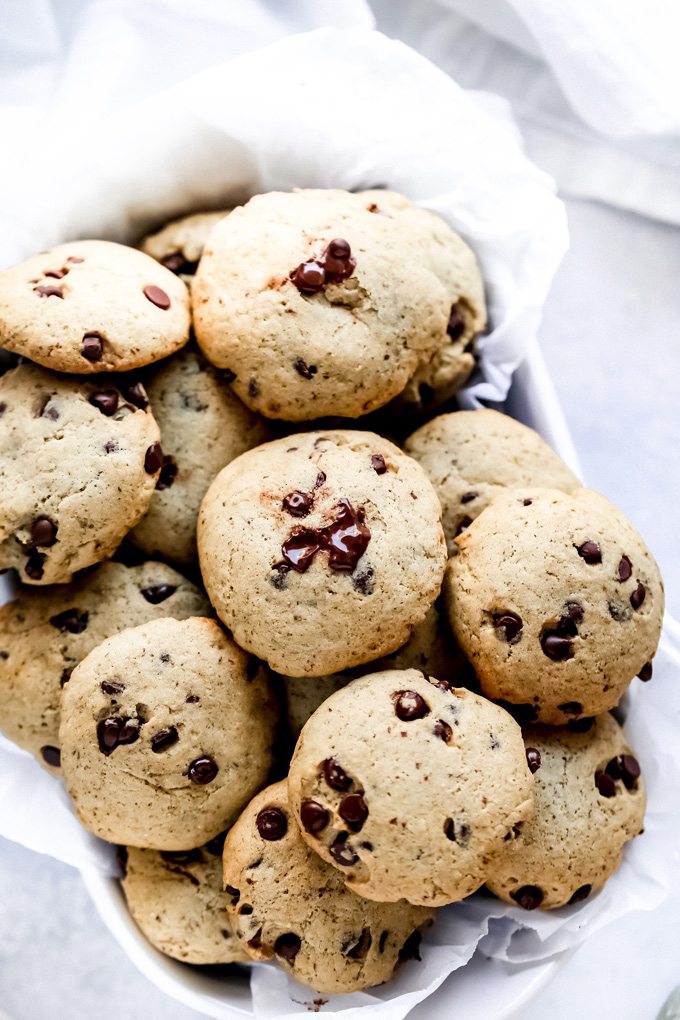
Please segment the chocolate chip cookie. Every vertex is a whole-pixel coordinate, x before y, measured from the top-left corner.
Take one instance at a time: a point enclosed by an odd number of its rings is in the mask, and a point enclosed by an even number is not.
[[[239,644],[287,676],[315,676],[337,672],[390,653],[403,645],[438,595],[446,557],[438,500],[421,467],[390,442],[371,433],[334,430],[294,435],[257,447],[233,461],[215,479],[202,503],[198,527],[198,543],[201,571],[212,604]]]
[[[26,362],[0,377],[0,568],[15,567],[24,583],[42,585],[69,582],[76,571],[110,557],[130,529],[141,519],[151,499],[163,462],[159,429],[149,409],[144,389],[134,378],[120,377],[94,380],[56,374]]]
[[[70,242],[33,257],[0,273],[0,345],[48,368],[69,373],[87,374],[138,369],[170,354],[188,341],[191,318],[187,289],[174,274],[144,253],[110,241],[88,240]]]
[[[140,247],[145,253],[155,259],[172,272],[189,282],[195,273],[207,239],[212,229],[218,222],[229,214],[230,209],[217,212],[200,213],[182,217],[168,223],[157,232],[144,238]]]
[[[579,488],[570,496],[551,488],[508,491],[499,495],[457,539],[460,554],[450,559],[444,586],[450,623],[463,651],[471,661],[486,696],[512,704],[514,715],[523,723],[538,721],[553,725],[605,712],[616,705],[635,674],[647,674],[659,641],[664,607],[663,586],[657,565],[637,530],[602,494]]]
[[[609,713],[590,720],[590,728],[575,732],[567,727],[551,728],[542,726],[528,727],[523,731],[528,760],[535,775],[535,814],[523,825],[522,840],[510,840],[505,853],[495,861],[487,887],[503,899],[527,909],[540,908],[546,910],[580,902],[599,890],[620,865],[625,844],[642,832],[646,798],[640,767],[621,728]]]
[[[331,696],[303,727],[289,770],[289,801],[307,844],[341,872],[349,888],[368,899],[391,901],[401,896],[418,905],[439,906],[464,898],[486,882],[490,861],[506,847],[506,838],[532,814],[533,784],[519,727],[508,713],[470,691],[456,688],[414,670],[394,670],[366,675]]]
[[[210,484],[219,471],[238,455],[268,438],[267,424],[238,399],[219,372],[196,351],[188,348],[164,363],[148,384],[148,394],[154,416],[160,428],[164,454],[163,463],[147,513],[130,535],[131,541],[149,555],[159,554],[174,562],[191,564],[197,558],[196,527],[201,502]]]
[[[157,851],[130,847],[125,849],[125,874],[122,881],[128,907],[133,918],[150,943],[167,955],[186,963],[204,965],[247,961],[249,957],[233,934],[227,908],[230,897],[222,889],[222,838],[218,837],[205,846],[184,851]]]
[[[451,340],[452,319],[464,321],[463,330],[476,331],[485,320],[483,289],[475,257],[459,236],[442,219],[412,205],[407,199],[392,193],[351,194],[337,190],[303,190],[288,194],[277,192],[256,196],[213,228],[192,285],[195,334],[208,359],[233,374],[233,389],[249,407],[269,417],[298,421],[333,415],[355,418],[381,407],[403,390],[413,373]]]
[[[276,709],[263,672],[212,620],[195,617],[186,620],[162,619],[121,632],[99,645],[77,666],[63,690],[60,733],[63,773],[81,823],[103,839],[131,846],[172,851],[201,845],[229,826],[252,795],[265,783],[272,763]]]
[[[352,992],[388,981],[399,960],[417,956],[421,926],[433,917],[433,911],[403,901],[379,903],[360,897],[346,887],[340,875],[303,842],[288,804],[285,780],[267,788],[255,797],[228,833],[224,844],[224,879],[233,928],[244,949],[255,960],[275,959],[296,980],[322,993]]]
[[[559,489],[571,494],[581,483],[567,466],[536,432],[510,417],[493,410],[451,412],[434,418],[411,435],[404,443],[404,450],[421,464],[436,490],[442,507],[442,521],[450,555],[455,555],[458,549],[455,539],[482,511],[502,488],[518,488],[536,486]]]
[[[14,600],[0,607],[0,727],[7,737],[33,754],[44,767],[60,774],[60,750],[59,733],[61,692],[76,665],[100,643],[115,633],[151,620],[171,616],[178,619],[211,614],[210,606],[203,593],[180,574],[164,564],[149,562],[133,567],[107,561],[95,571],[68,585],[19,590]]]

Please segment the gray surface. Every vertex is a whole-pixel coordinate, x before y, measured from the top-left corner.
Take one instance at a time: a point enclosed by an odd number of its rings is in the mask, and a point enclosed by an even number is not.
[[[568,202],[573,242],[547,304],[541,335],[543,348],[590,485],[604,492],[627,513],[643,533],[659,561],[667,583],[669,608],[680,617],[680,559],[676,537],[677,508],[680,502],[680,416],[678,412],[680,292],[680,232],[592,204]],[[191,1020],[199,1015],[162,995],[139,974],[110,937],[89,902],[77,874],[65,866],[0,840],[0,1007],[17,1020],[121,1020],[150,1019]],[[680,925],[680,895],[652,915],[634,914],[596,935],[572,957],[556,979],[522,1015],[522,1020],[573,1020],[574,1016],[640,1020],[653,1017],[680,977],[677,936]]]

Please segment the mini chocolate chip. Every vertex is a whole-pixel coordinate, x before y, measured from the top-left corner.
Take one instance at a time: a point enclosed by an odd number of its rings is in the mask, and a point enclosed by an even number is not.
[[[228,884],[224,885],[224,891],[231,897],[232,903],[234,906],[239,903],[240,897],[240,890]]]
[[[472,501],[478,497],[478,493],[475,491],[470,491],[463,494],[460,499],[461,503],[465,504]]]
[[[219,768],[215,761],[209,756],[205,755],[199,757],[191,762],[188,768],[187,773],[189,780],[196,785],[207,785],[215,779],[218,773]]]
[[[634,610],[638,610],[644,601],[646,594],[646,590],[645,585],[638,581],[637,589],[630,595],[630,603]]]
[[[345,867],[350,867],[357,863],[359,858],[354,849],[347,841],[347,833],[340,833],[336,838],[329,848],[331,855],[338,864]]]
[[[568,716],[579,716],[583,711],[583,707],[581,703],[575,702],[569,702],[558,705],[558,709]]]
[[[120,682],[103,680],[100,684],[100,687],[103,692],[111,696],[123,693],[126,689],[124,684]]]
[[[541,755],[539,750],[529,746],[526,750],[526,758],[528,766],[532,774],[535,774],[541,766]]]
[[[156,489],[161,491],[170,488],[173,484],[178,471],[177,464],[172,456],[168,455],[163,457],[163,462],[158,480],[156,484]]]
[[[103,344],[102,339],[98,333],[86,333],[83,337],[81,351],[82,356],[87,360],[94,362],[100,361],[103,355]]]
[[[614,796],[616,793],[616,787],[614,779],[604,771],[598,770],[595,774],[595,784],[598,790],[601,795],[608,798]]]
[[[200,699],[198,695],[188,695],[186,699],[186,703],[198,703]]]
[[[110,417],[114,415],[118,408],[119,395],[117,391],[113,390],[107,390],[93,393],[89,399],[90,404],[97,408],[104,415]]]
[[[31,540],[29,548],[42,547],[50,547],[55,544],[58,531],[58,524],[46,516],[39,516],[32,522],[31,529]]]
[[[63,687],[70,679],[72,674],[75,667],[68,667],[63,670],[61,674],[60,681],[60,685],[63,689]]]
[[[447,326],[447,333],[454,341],[460,338],[465,329],[465,319],[459,309],[458,304],[454,304],[451,308]]]
[[[578,602],[572,601],[565,603],[563,612],[562,621],[569,621],[577,625],[583,621],[584,613],[582,606]]]
[[[348,789],[351,784],[352,780],[341,767],[334,758],[328,758],[323,763],[323,769],[326,782],[332,789],[342,792]]]
[[[651,662],[647,662],[642,668],[638,674],[639,679],[644,682],[648,682],[652,678],[653,668]]]
[[[288,826],[287,818],[284,812],[277,807],[262,809],[258,814],[256,820],[256,826],[261,837],[269,841],[274,841],[280,839],[286,834]]]
[[[202,862],[202,854],[200,848],[189,849],[191,850],[169,851],[160,851],[161,858],[167,863],[179,865]]]
[[[523,623],[522,619],[514,612],[507,611],[493,616],[493,624],[496,635],[500,640],[504,640],[511,644],[517,643],[521,638]]]
[[[588,540],[576,548],[579,554],[587,564],[592,565],[598,564],[602,562],[602,556],[601,549],[598,543]]]
[[[373,844],[369,841],[361,841],[360,846],[370,852],[371,852],[375,849],[374,848]]]
[[[455,535],[456,537],[463,533],[472,523],[472,519],[468,516],[464,516],[461,520],[458,525]]]
[[[546,632],[541,639],[541,646],[545,655],[554,661],[562,661],[573,657],[573,650],[571,638],[555,630]]]
[[[139,381],[131,385],[122,387],[122,391],[130,403],[140,409],[145,409],[149,402],[144,387]]]
[[[61,753],[59,748],[45,744],[40,750],[44,761],[49,765],[56,768],[60,767],[61,763]]]
[[[401,961],[412,960],[421,961],[420,951],[419,953],[422,938],[420,931],[415,931],[408,937],[399,952],[399,958]]]
[[[443,720],[437,720],[433,729],[433,734],[443,740],[445,743],[450,744],[452,739],[452,734],[453,732],[451,726]]]
[[[277,956],[289,962],[293,961],[297,955],[301,947],[301,941],[300,937],[293,933],[286,933],[279,936],[276,940],[274,949]]]
[[[33,288],[34,292],[38,293],[42,297],[46,297],[55,296],[62,299],[64,298],[62,286],[38,286]]]
[[[294,362],[293,367],[299,375],[306,379],[311,379],[316,374],[318,370],[316,365],[308,365],[303,359],[299,358]]]
[[[354,832],[360,830],[369,813],[367,806],[362,795],[357,793],[346,795],[342,800],[339,807],[339,814]]]
[[[153,304],[163,310],[166,310],[170,308],[171,302],[169,297],[166,292],[156,285],[148,285],[143,288],[143,295]]]
[[[161,753],[176,743],[179,739],[177,730],[174,726],[170,726],[155,733],[151,738],[151,745],[153,753]]]
[[[35,551],[32,551],[24,568],[25,575],[34,580],[39,580],[43,577],[44,571],[44,563],[46,556]]]
[[[570,898],[567,905],[572,905],[580,902],[586,899],[590,894],[592,890],[591,884],[585,884],[575,891]]]
[[[525,498],[521,501],[523,506],[528,506],[532,505],[532,499],[526,498]]]
[[[537,887],[528,885],[523,887],[516,891],[511,893],[511,897],[522,909],[531,910],[538,908],[543,900],[543,893],[541,889]]]
[[[569,729],[573,732],[580,733],[588,732],[592,727],[594,723],[594,717],[585,717],[578,719],[570,719],[567,724]]]
[[[381,454],[375,454],[371,456],[371,466],[379,476],[386,473],[387,467],[384,456]]]
[[[328,825],[330,818],[328,811],[319,802],[312,800],[307,800],[302,802],[300,810],[300,816],[303,827],[307,833],[315,834],[323,830]]]
[[[295,490],[284,497],[282,503],[282,509],[286,511],[291,515],[297,518],[307,517],[311,511],[313,504],[312,497],[298,490]]]
[[[393,698],[395,698],[395,714],[403,721],[413,721],[424,717],[430,713],[430,708],[420,694],[414,691],[406,690],[393,693]]]
[[[176,586],[165,583],[153,585],[141,590],[141,593],[147,602],[151,604],[156,605],[164,601],[173,594],[177,590]]]
[[[159,471],[163,464],[163,452],[160,442],[154,442],[148,449],[145,456],[144,469],[149,474],[154,474]]]
[[[111,716],[100,721],[97,727],[97,734],[100,751],[108,757],[118,745],[132,743],[138,739],[141,724],[141,720],[137,717],[119,717]]]
[[[77,609],[68,609],[50,619],[50,624],[61,631],[70,633],[76,635],[80,634],[86,629],[88,621],[88,611],[81,612]]]
[[[618,579],[620,582],[624,582],[630,578],[632,574],[632,564],[629,558],[625,555],[623,555],[618,566]]]

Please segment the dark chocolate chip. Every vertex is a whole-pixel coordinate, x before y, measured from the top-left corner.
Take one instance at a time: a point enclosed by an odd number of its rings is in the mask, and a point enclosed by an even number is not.
[[[387,467],[384,456],[381,454],[375,454],[371,456],[371,466],[379,476],[386,473]]]
[[[622,779],[623,775],[622,767],[620,759],[614,756],[607,764],[605,771],[614,780]]]
[[[188,768],[187,773],[189,780],[196,785],[206,785],[213,781],[218,774],[219,768],[215,761],[209,756],[204,755],[199,757],[191,762]]]
[[[31,526],[31,540],[29,548],[42,547],[50,547],[55,544],[58,530],[58,524],[46,516],[39,516],[33,522]]]
[[[319,546],[329,553],[329,566],[331,570],[342,572],[353,572],[370,541],[371,532],[363,522],[363,510],[355,511],[348,499],[341,499],[336,509],[336,516],[334,520],[319,531]]]
[[[379,213],[379,208],[376,203],[370,203],[367,207],[367,211],[371,213]],[[384,935],[386,936],[387,934],[385,931]],[[382,946],[381,949],[382,952]]]
[[[602,556],[601,549],[598,543],[588,540],[577,547],[577,551],[587,564],[592,565],[598,564],[602,562]]]
[[[59,748],[45,744],[40,750],[44,761],[49,765],[56,768],[60,767],[61,763],[61,753]]]
[[[62,299],[64,296],[62,286],[38,286],[33,288],[34,292],[38,293],[42,297],[46,297],[55,296]]]
[[[573,657],[573,648],[571,639],[557,630],[548,631],[541,637],[541,646],[545,655],[554,661],[561,661],[569,659]]]
[[[169,727],[162,729],[155,733],[151,738],[151,745],[153,753],[161,753],[176,743],[179,738],[177,730],[173,725]]]
[[[325,285],[326,281],[326,274],[324,266],[319,262],[313,261],[299,264],[290,274],[290,278],[297,289],[304,293],[315,293],[321,291]]]
[[[302,802],[300,810],[300,816],[303,827],[307,833],[315,834],[323,830],[328,825],[330,818],[328,811],[319,802],[312,800],[307,800]]]
[[[346,795],[342,800],[339,807],[339,814],[353,831],[359,831],[369,814],[367,806],[363,797],[360,793]]]
[[[527,885],[510,894],[512,899],[523,909],[528,910],[532,910],[538,908],[543,900],[543,891],[538,887]]]
[[[580,733],[588,732],[592,727],[594,723],[594,717],[585,717],[578,719],[570,719],[567,724],[569,729],[573,732]]]
[[[301,529],[296,531],[286,540],[282,544],[282,554],[284,564],[299,573],[305,573],[319,549],[319,539],[316,531]]]
[[[97,727],[97,734],[100,751],[108,756],[118,745],[133,743],[139,736],[141,721],[138,717],[119,717],[111,716],[100,721]]]
[[[2,415],[7,408],[7,406],[6,402],[2,401],[0,401],[0,416],[3,416]]]
[[[371,852],[375,849],[374,848],[373,844],[369,841],[362,841],[359,845],[364,849],[365,849],[370,852]]]
[[[569,702],[558,705],[558,709],[568,716],[579,716],[583,711],[583,707],[581,703],[575,702]]]
[[[625,555],[623,555],[618,566],[618,579],[620,582],[624,582],[630,578],[632,574],[632,564],[629,558]]]
[[[167,254],[160,259],[161,264],[175,274],[190,275],[194,275],[198,266],[198,261],[190,261],[186,259],[183,251],[179,250]]]
[[[201,700],[200,699],[198,695],[188,695],[186,699],[186,703],[197,703]]]
[[[630,597],[630,603],[634,610],[638,610],[644,601],[646,594],[646,586],[639,581],[637,587]]]
[[[100,683],[100,687],[103,692],[111,696],[113,695],[117,695],[125,691],[125,686],[122,682],[104,680]]]
[[[409,690],[395,692],[393,696],[395,699],[395,714],[403,721],[411,721],[421,719],[430,713],[430,708],[424,699],[419,693]]]
[[[420,931],[415,931],[407,938],[399,953],[399,958],[401,961],[412,960],[421,961],[420,951],[419,953],[422,938]]]
[[[647,662],[642,668],[638,674],[639,679],[644,682],[648,682],[652,678],[653,668],[651,662]]]
[[[447,681],[430,681],[435,687],[441,690],[446,691],[450,691],[453,689],[451,684]],[[429,680],[429,676],[428,678],[424,673],[425,678]]]
[[[522,501],[522,505],[526,507],[532,505],[532,499],[526,498],[525,497]]]
[[[458,525],[455,535],[456,537],[463,533],[472,523],[472,519],[468,516],[464,516],[461,520]]]
[[[240,897],[240,890],[228,884],[224,886],[224,891],[231,897],[232,905],[238,904]]]
[[[161,469],[156,485],[156,489],[161,491],[170,488],[173,484],[178,471],[177,464],[172,456],[166,455],[163,459],[163,463]]]
[[[76,635],[80,634],[86,629],[88,621],[88,611],[82,612],[75,608],[66,610],[50,619],[50,624],[61,631],[70,633]]]
[[[459,308],[458,304],[454,304],[451,308],[447,326],[447,333],[454,341],[460,338],[465,329],[465,319]]]
[[[595,784],[598,790],[601,795],[608,798],[614,796],[616,793],[616,787],[614,779],[604,771],[598,770],[595,774]]]
[[[161,851],[159,856],[167,863],[181,865],[200,862],[203,860],[200,848],[180,851]]]
[[[75,666],[71,667],[68,667],[63,670],[61,674],[60,681],[60,685],[62,688],[69,681],[74,670]]]
[[[433,734],[443,740],[445,743],[450,744],[452,740],[452,734],[453,732],[451,726],[443,720],[437,720],[433,729]]]
[[[269,841],[274,841],[280,839],[286,834],[288,826],[287,818],[284,812],[277,807],[262,809],[258,814],[256,820],[256,826],[261,837]]]
[[[641,770],[638,761],[633,755],[627,754],[623,754],[620,760],[621,776],[628,790],[636,788],[638,780],[641,774]]]
[[[577,625],[583,621],[584,613],[582,606],[578,602],[572,601],[565,603],[562,618],[562,622],[568,621]]]
[[[326,474],[320,470],[317,474],[317,476],[314,487],[316,489],[320,488],[326,480]]]
[[[521,638],[523,623],[522,619],[514,612],[507,611],[493,616],[493,624],[496,635],[500,640],[504,640],[511,644],[517,643]]]
[[[122,391],[129,402],[139,409],[145,409],[149,403],[144,386],[139,381],[131,385],[122,387]]]
[[[350,867],[357,863],[359,858],[354,849],[350,844],[346,842],[348,833],[340,833],[330,847],[330,852],[335,861],[342,866],[346,867]]]
[[[81,349],[81,353],[84,358],[92,362],[100,361],[103,355],[103,344],[102,339],[98,333],[86,333],[83,337]]]
[[[284,497],[282,503],[282,509],[297,518],[307,517],[312,510],[313,500],[311,496],[298,490],[295,490]]]
[[[55,270],[49,270],[43,272],[43,276],[48,278],[61,279],[68,273],[68,269],[59,269]]]
[[[306,379],[311,379],[316,374],[318,370],[316,365],[308,365],[302,358],[298,358],[294,363],[293,367],[299,375]]]
[[[334,758],[328,758],[323,763],[323,769],[326,782],[331,788],[337,791],[343,792],[348,789],[351,784],[352,780],[341,767]]]
[[[370,565],[359,573],[355,573],[352,577],[352,586],[354,590],[363,595],[371,595],[375,589],[374,580],[374,570]]]
[[[372,942],[371,930],[366,926],[358,937],[353,937],[346,941],[341,947],[342,954],[346,957],[354,959],[365,959]]]
[[[587,884],[582,886],[573,893],[568,902],[568,905],[572,905],[580,902],[586,899],[590,894],[592,890],[591,884]]]
[[[539,750],[529,746],[526,750],[526,758],[528,766],[532,774],[535,774],[541,766],[541,755]]]
[[[67,257],[66,261],[70,263],[77,264],[84,263],[85,259],[80,257],[72,256],[68,256],[70,257]]]
[[[154,474],[159,471],[163,464],[163,452],[160,442],[155,442],[147,450],[144,463],[145,471],[150,474]]]
[[[119,396],[117,390],[107,390],[93,393],[89,399],[90,404],[97,408],[104,415],[110,417],[114,415],[118,408]]]
[[[288,962],[292,962],[297,955],[301,947],[301,941],[300,937],[293,933],[286,933],[279,936],[276,940],[274,948],[276,955]]]
[[[169,297],[166,292],[156,285],[148,285],[143,288],[144,296],[153,304],[163,310],[166,310],[170,308],[171,302]]]
[[[32,551],[24,568],[25,575],[34,580],[39,580],[43,577],[44,571],[44,563],[46,556],[35,551]]]
[[[478,493],[475,491],[470,491],[463,494],[460,499],[461,503],[465,504],[472,501],[478,497]]]
[[[9,659],[9,652],[8,652],[4,650],[0,650],[0,661],[5,661]]]
[[[156,605],[164,601],[173,594],[177,590],[175,585],[171,585],[166,583],[153,585],[141,590],[141,593],[147,602],[151,604]]]

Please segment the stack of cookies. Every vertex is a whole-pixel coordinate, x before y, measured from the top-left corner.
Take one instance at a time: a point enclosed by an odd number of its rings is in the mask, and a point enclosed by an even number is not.
[[[102,240],[72,241],[0,273],[0,346],[20,357],[0,379],[0,569],[13,568],[21,582],[13,601],[0,609],[0,728],[65,783],[82,825],[119,848],[129,910],[150,942],[169,955],[194,965],[271,960],[318,992],[349,992],[385,982],[405,959],[419,958],[420,933],[441,908],[483,887],[524,910],[561,908],[595,894],[620,864],[625,844],[642,831],[646,799],[640,766],[613,711],[634,677],[649,681],[663,616],[663,586],[654,560],[635,528],[604,497],[587,489],[534,431],[493,410],[455,411],[455,395],[475,367],[477,337],[486,324],[483,284],[475,256],[448,224],[390,192],[303,191],[258,195],[240,208],[178,219],[142,242],[141,251]]]

